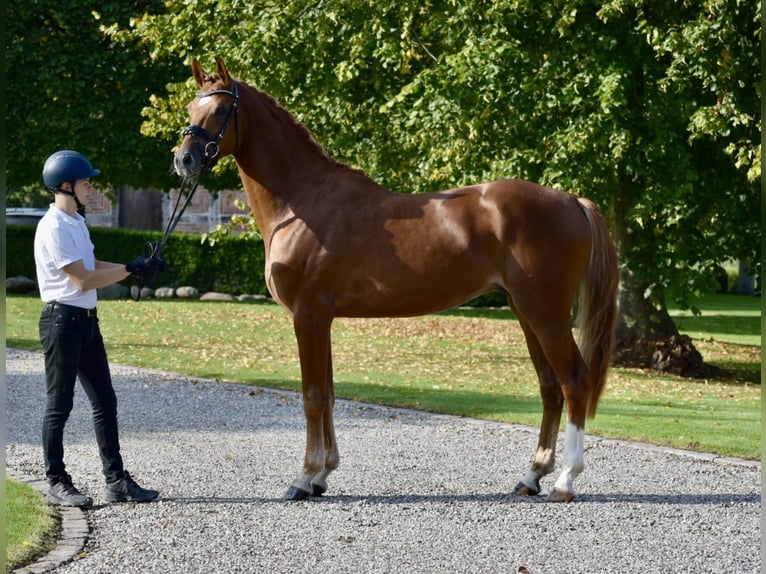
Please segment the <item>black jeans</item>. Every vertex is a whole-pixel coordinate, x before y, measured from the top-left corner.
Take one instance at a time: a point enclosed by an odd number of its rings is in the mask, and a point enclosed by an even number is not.
[[[105,348],[96,316],[89,316],[85,310],[57,303],[49,303],[43,309],[39,323],[39,333],[45,356],[45,368],[47,388],[47,399],[42,432],[46,476],[51,485],[66,477],[63,442],[64,428],[73,407],[75,381],[78,376],[92,406],[93,420],[104,475],[109,482],[123,477],[123,463],[120,452],[117,417],[117,400],[112,384]]]

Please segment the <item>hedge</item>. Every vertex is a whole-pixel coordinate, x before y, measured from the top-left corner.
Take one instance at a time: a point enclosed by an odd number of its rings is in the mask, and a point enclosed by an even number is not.
[[[231,236],[218,239],[215,246],[201,243],[200,234],[175,232],[162,253],[169,267],[167,271],[161,273],[153,287],[167,286],[171,287],[186,286],[196,287],[200,292],[215,291],[233,294],[267,294],[264,276],[265,257],[263,243],[256,239]],[[159,241],[163,235],[159,232],[117,228],[90,227],[90,232],[97,258],[104,261],[127,262],[142,254],[144,243],[152,241]],[[35,225],[6,225],[6,277],[22,276],[36,278],[33,249]]]

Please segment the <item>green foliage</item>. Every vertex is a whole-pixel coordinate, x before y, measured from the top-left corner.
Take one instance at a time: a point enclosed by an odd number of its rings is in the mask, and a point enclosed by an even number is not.
[[[11,277],[24,276],[30,278],[36,278],[33,245],[36,226],[32,225],[6,225],[6,258],[5,269],[7,277]]]
[[[267,294],[264,276],[264,252],[262,242],[256,239],[238,236],[223,237],[215,246],[202,242],[199,234],[173,233],[163,253],[169,269],[160,274],[154,286],[193,286],[202,291],[218,291],[235,294]],[[96,257],[103,261],[126,262],[143,253],[144,243],[161,240],[161,233],[149,231],[92,227],[90,231],[92,241],[96,247]],[[32,278],[36,277],[33,251],[34,225],[7,225],[7,246],[6,273],[9,277],[21,275]]]
[[[17,142],[10,147],[6,173],[8,189],[13,193],[28,185],[42,186],[41,173],[45,158],[57,149],[70,148],[82,151],[102,173],[98,183],[163,188],[176,182],[168,173],[171,162],[170,148],[175,138],[165,141],[143,137],[140,132],[142,108],[150,105],[150,95],[164,93],[165,84],[187,77],[186,69],[171,59],[155,61],[140,41],[130,41],[117,45],[100,30],[105,21],[127,26],[133,14],[155,13],[164,9],[160,0],[133,2],[82,0],[38,0],[34,2],[12,2],[7,5],[6,74],[5,78],[7,142]]]
[[[306,1],[283,4],[168,0],[165,14],[148,15],[109,30],[118,41],[141,39],[158,59],[199,57],[208,68],[214,53],[224,57],[234,75],[272,93],[302,120],[336,157],[362,169],[391,189],[408,192],[439,189],[501,177],[520,177],[541,181],[594,199],[610,214],[623,261],[624,280],[661,306],[671,286],[681,301],[703,289],[715,266],[728,257],[760,262],[757,181],[759,177],[759,5],[710,0],[681,3],[570,0],[553,2],[392,1],[363,5],[348,0]],[[187,120],[182,110],[195,89],[189,76],[184,83],[170,84],[168,98],[155,98],[145,113],[144,133],[171,138]],[[237,180],[230,163],[219,169],[221,186]]]
[[[216,291],[234,294],[267,294],[264,276],[265,261],[263,244],[261,240],[239,236],[229,236],[223,237],[213,245],[203,242],[198,234],[179,234],[173,234],[164,253],[170,269],[163,283],[163,275],[159,279],[157,285],[167,284],[172,286],[191,285],[203,291]]]
[[[238,233],[241,237],[249,239],[262,240],[262,236],[258,230],[254,214],[250,211],[247,216],[239,214],[232,215],[226,225],[218,224],[215,229],[207,233],[202,234],[202,242],[213,246],[224,237],[229,236],[234,233]],[[246,203],[240,199],[235,198],[233,202],[235,207],[242,211],[248,210]]]
[[[6,207],[21,207],[30,208],[34,207],[43,208],[47,207],[52,201],[52,193],[40,183],[39,184],[22,186],[14,189],[8,189],[6,197]],[[41,167],[40,174],[43,172]]]

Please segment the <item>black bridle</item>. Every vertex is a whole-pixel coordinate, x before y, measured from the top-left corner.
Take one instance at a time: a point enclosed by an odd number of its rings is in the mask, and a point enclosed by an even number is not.
[[[153,242],[145,244],[145,256],[160,261],[158,266],[162,271],[165,267],[162,252],[172,233],[195,194],[201,178],[204,173],[214,167],[219,159],[220,145],[233,118],[235,122],[235,154],[239,141],[239,122],[238,109],[239,99],[237,82],[232,80],[232,91],[222,89],[196,93],[198,98],[216,95],[227,95],[232,96],[233,102],[221,127],[216,137],[199,125],[188,125],[181,134],[185,136],[190,135],[202,158],[202,167],[199,174],[194,181],[188,180],[187,191],[180,189],[171,215],[166,226],[162,239],[159,243]],[[137,290],[131,289],[131,296],[137,302],[140,298],[140,291],[144,284],[144,278],[139,277]],[[203,138],[207,141],[202,145],[199,138]],[[181,197],[186,198],[181,207]],[[151,284],[153,278],[146,283]]]
[[[183,132],[183,136],[191,135],[203,161],[203,170],[212,168],[217,162],[219,158],[220,144],[224,137],[227,130],[233,118],[235,122],[236,137],[235,152],[238,144],[239,136],[239,125],[238,106],[239,102],[238,89],[238,85],[236,81],[232,81],[232,91],[222,89],[205,92],[199,92],[195,95],[199,98],[207,97],[215,95],[227,95],[232,96],[233,102],[221,127],[217,136],[214,136],[202,127],[198,125],[190,125],[185,128]],[[203,138],[207,141],[203,145],[198,138]]]
[[[190,135],[202,158],[202,169],[187,194],[180,192],[157,252],[160,253],[190,202],[198,186],[202,175],[208,170],[213,168],[219,159],[220,145],[233,118],[235,122],[235,154],[239,141],[239,120],[238,111],[239,99],[237,82],[232,80],[232,91],[221,89],[206,92],[199,92],[195,95],[199,98],[222,94],[231,96],[234,100],[216,137],[199,125],[190,125],[185,128],[182,135],[184,136]],[[186,199],[179,211],[181,197],[185,195]],[[202,146],[199,138],[204,138],[207,142]]]

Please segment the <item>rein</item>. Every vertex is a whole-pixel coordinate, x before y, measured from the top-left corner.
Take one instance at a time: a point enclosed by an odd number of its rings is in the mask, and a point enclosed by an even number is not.
[[[165,263],[162,257],[162,251],[169,239],[171,234],[182,217],[184,212],[190,203],[199,185],[200,178],[198,176],[188,191],[184,193],[183,188],[179,193],[174,206],[173,211],[169,219],[160,242],[147,242],[144,246],[144,256],[150,259],[155,259],[159,261],[158,269],[164,270]],[[154,276],[150,281],[146,282],[144,277],[138,277],[138,284],[131,286],[131,298],[138,303],[141,297],[141,291],[145,284],[153,282]],[[186,198],[179,211],[182,197]]]
[[[190,134],[202,157],[202,170],[186,192],[181,188],[160,242],[149,242],[145,244],[144,249],[146,258],[159,260],[160,269],[164,268],[164,260],[162,260],[162,251],[191,201],[205,172],[213,168],[219,159],[220,146],[233,117],[235,121],[236,138],[235,143],[235,154],[239,144],[238,86],[234,80],[232,90],[214,90],[207,92],[199,92],[195,95],[200,98],[219,94],[233,96],[233,102],[221,127],[216,137],[199,125],[190,125],[185,128],[182,134],[184,137]],[[144,277],[138,277],[138,285],[131,286],[131,296],[134,301],[139,301],[141,290],[144,285]],[[207,141],[203,146],[197,138],[203,138]],[[181,205],[181,197],[185,197],[182,207]]]

